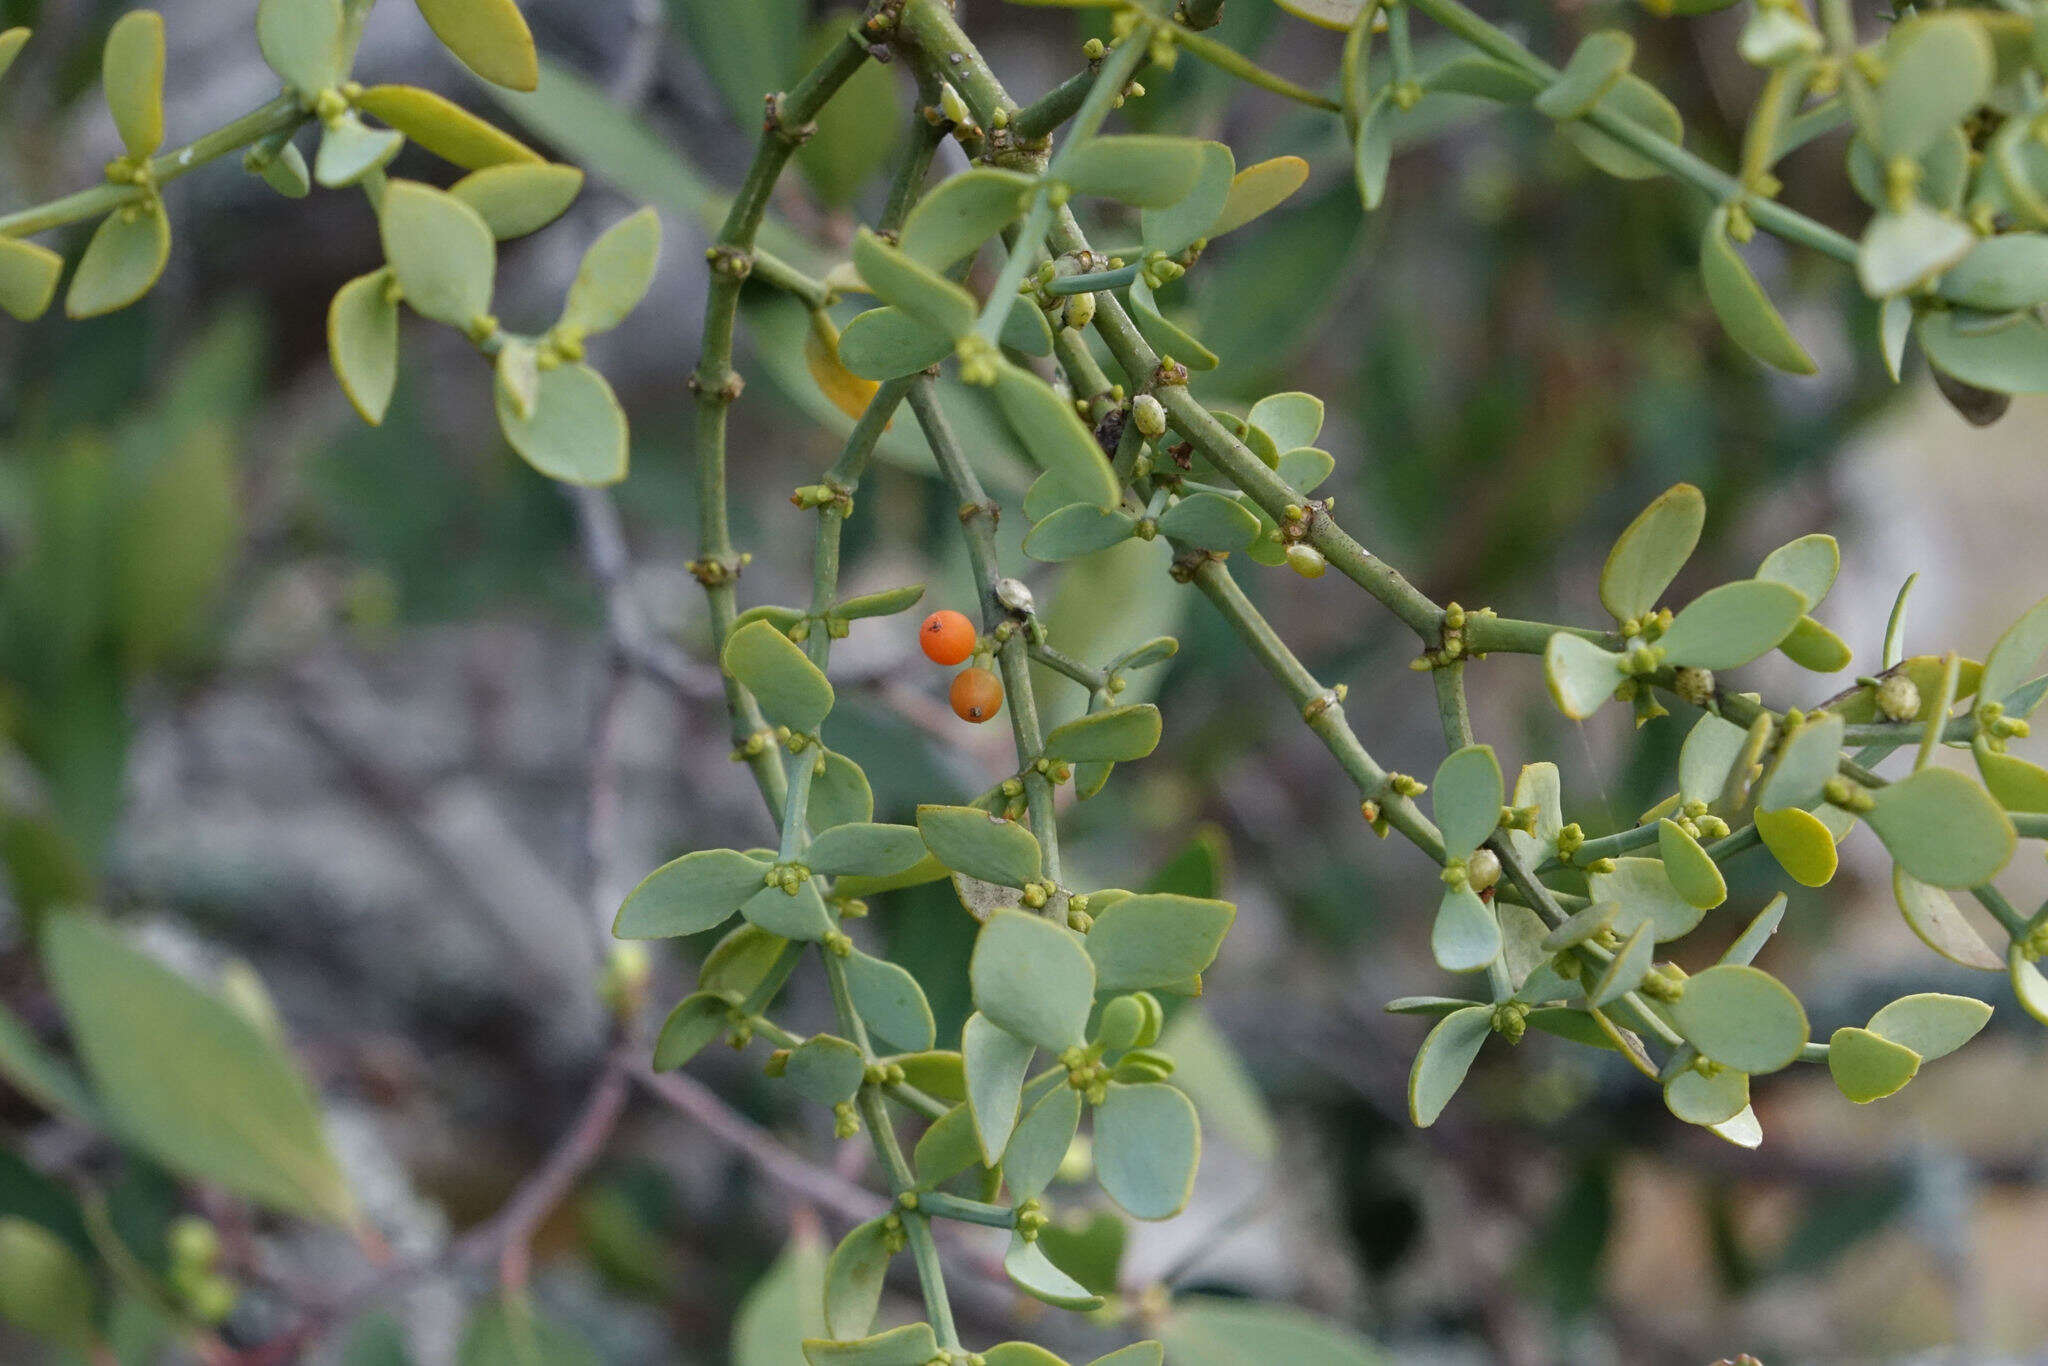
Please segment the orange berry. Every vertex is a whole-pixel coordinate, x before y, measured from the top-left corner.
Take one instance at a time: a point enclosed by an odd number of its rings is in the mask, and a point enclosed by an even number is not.
[[[922,650],[933,662],[948,666],[963,663],[973,652],[977,636],[974,626],[966,616],[957,611],[941,610],[929,615],[920,626],[919,637]]]
[[[954,712],[963,720],[977,724],[988,721],[1000,711],[1003,701],[1003,687],[997,676],[989,670],[977,667],[963,670],[955,678],[949,690],[949,698]]]

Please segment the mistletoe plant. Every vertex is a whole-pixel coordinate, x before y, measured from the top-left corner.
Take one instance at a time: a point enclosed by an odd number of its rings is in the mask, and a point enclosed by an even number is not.
[[[1765,79],[1732,173],[1686,150],[1677,109],[1637,73],[1625,33],[1594,33],[1557,68],[1454,0],[1288,0],[1289,9],[1343,33],[1335,97],[1276,76],[1210,37],[1219,1],[1074,0],[1112,20],[1075,75],[1029,106],[1012,99],[944,0],[877,0],[793,89],[767,95],[760,142],[710,251],[709,300],[694,373],[698,557],[735,746],[775,822],[774,847],[698,850],[651,872],[617,912],[625,941],[727,930],[653,1044],[656,1069],[678,1068],[715,1040],[768,1043],[766,1069],[872,1143],[892,1204],[845,1236],[822,1269],[822,1335],[803,1345],[814,1366],[1030,1365],[1059,1359],[1027,1342],[969,1349],[956,1329],[935,1223],[955,1220],[1009,1231],[1003,1269],[1022,1290],[1070,1311],[1104,1303],[1041,1247],[1046,1192],[1082,1132],[1101,1191],[1134,1219],[1168,1219],[1188,1203],[1202,1146],[1197,1116],[1161,1043],[1166,998],[1196,996],[1233,923],[1227,901],[1080,883],[1062,864],[1057,789],[1088,800],[1159,742],[1159,711],[1122,700],[1130,676],[1174,653],[1166,638],[1098,662],[1068,654],[997,557],[996,519],[1022,513],[1027,557],[1057,564],[1136,538],[1172,547],[1171,574],[1214,606],[1357,788],[1365,828],[1400,834],[1443,871],[1430,939],[1437,965],[1472,991],[1397,999],[1387,1009],[1430,1019],[1409,1078],[1414,1123],[1435,1121],[1492,1035],[1515,1044],[1530,1027],[1626,1058],[1681,1118],[1746,1148],[1761,1142],[1750,1078],[1819,1063],[1853,1102],[1885,1098],[1984,1027],[1990,1004],[1925,992],[1816,1032],[1794,991],[1755,965],[1786,911],[1775,895],[1716,960],[1689,971],[1660,956],[1730,901],[1724,866],[1760,847],[1795,884],[1828,884],[1842,839],[1866,824],[1891,857],[1898,909],[1931,950],[1961,967],[2005,974],[2022,1008],[2048,1023],[2048,907],[2024,913],[1995,885],[2021,838],[2048,839],[2048,771],[2008,751],[2047,692],[2048,600],[2032,607],[1978,659],[1906,647],[1909,579],[1866,671],[1802,704],[1769,705],[1728,676],[1775,651],[1817,676],[1847,674],[1856,652],[1820,618],[1841,557],[1831,536],[1807,535],[1768,554],[1752,576],[1665,604],[1704,524],[1700,492],[1682,483],[1655,500],[1616,541],[1598,581],[1606,622],[1554,624],[1437,602],[1355,541],[1317,488],[1335,469],[1313,394],[1273,393],[1241,413],[1211,409],[1190,382],[1218,359],[1159,302],[1217,238],[1284,202],[1308,174],[1294,156],[1242,167],[1220,142],[1101,131],[1147,70],[1192,58],[1343,122],[1364,206],[1379,208],[1401,119],[1435,91],[1533,107],[1597,168],[1624,179],[1672,178],[1705,193],[1702,284],[1735,342],[1783,370],[1814,368],[1738,250],[1759,229],[1847,264],[1879,306],[1878,342],[1893,373],[1916,337],[1952,400],[1979,420],[2047,384],[2048,21],[2038,9],[1950,6],[1860,37],[1846,0],[1756,0],[1737,42]],[[619,321],[648,287],[658,246],[651,216],[631,217],[592,246],[559,321],[534,336],[509,334],[490,313],[495,241],[537,229],[567,206],[579,177],[429,92],[348,79],[363,2],[262,0],[257,38],[287,89],[263,110],[162,155],[161,25],[141,11],[114,26],[103,74],[124,149],[101,186],[0,218],[0,304],[31,318],[51,302],[63,262],[28,236],[98,217],[66,298],[78,317],[127,305],[155,282],[170,245],[160,186],[229,151],[286,193],[359,184],[377,214],[387,261],[337,294],[330,320],[335,371],[366,420],[381,417],[395,375],[399,304],[464,333],[493,363],[498,412],[510,445],[545,474],[595,484],[625,475],[624,420],[582,342]],[[827,745],[833,642],[918,604],[923,587],[842,597],[839,545],[877,441],[905,404],[959,510],[979,627],[936,616],[921,635],[934,659],[971,664],[962,717],[1007,719],[1016,766],[969,805],[921,805],[912,825],[880,823],[860,766]],[[837,459],[790,500],[817,523],[808,603],[741,606],[743,555],[728,522],[727,414],[742,394],[735,324],[749,282],[787,293],[810,310],[806,357],[818,387],[854,421]],[[1380,766],[1347,718],[1344,689],[1313,676],[1239,586],[1242,564],[1348,579],[1414,633],[1436,693],[1447,755],[1427,782]],[[1689,723],[1670,795],[1628,830],[1589,838],[1564,807],[1558,767],[1531,762],[1509,783],[1468,717],[1465,673],[1495,655],[1531,655],[1565,716],[1626,702],[1639,725]],[[916,74],[909,144],[880,215],[820,279],[760,246],[772,190],[821,110],[866,63],[885,58]],[[941,1038],[916,977],[863,947],[856,922],[898,889],[945,879],[980,926],[967,976],[975,1009],[958,1038]],[[1849,125],[1848,177],[1874,210],[1857,240],[1781,204],[1773,169],[1792,149]],[[510,4],[421,4],[447,44],[485,78],[531,85],[532,48]],[[1015,510],[988,496],[940,379],[983,393],[1041,474]],[[837,1015],[833,1032],[800,1035],[775,1018],[779,994],[815,950]],[[923,1295],[923,1319],[874,1332],[885,1276],[906,1251]],[[468,172],[445,191],[382,173],[406,138]],[[1086,714],[1048,731],[1034,691],[1034,663],[1087,690]],[[1465,49],[1425,69],[1410,31],[1419,16]],[[613,962],[616,998],[630,1015],[646,968],[631,944]],[[47,946],[59,976],[96,951],[73,926]],[[1994,949],[1956,906],[1958,892],[1985,908],[2007,941]],[[973,165],[930,184],[934,151],[950,137]],[[1160,1363],[1161,1344],[1141,1341],[1096,1363]],[[828,309],[851,294],[874,301],[840,330]],[[293,1187],[290,1200],[331,1211],[338,1199]],[[292,139],[319,125],[311,173]],[[1977,776],[1934,760],[1967,749]]]

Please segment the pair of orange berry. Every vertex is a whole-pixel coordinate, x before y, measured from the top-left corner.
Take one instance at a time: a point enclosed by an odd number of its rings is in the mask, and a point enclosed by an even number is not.
[[[941,610],[928,615],[919,629],[919,643],[925,655],[935,663],[950,667],[968,660],[975,652],[977,633],[969,618],[957,611]],[[988,721],[1000,711],[1003,700],[1003,685],[991,670],[977,666],[964,669],[954,678],[949,690],[949,700],[956,715],[968,722],[978,724]]]

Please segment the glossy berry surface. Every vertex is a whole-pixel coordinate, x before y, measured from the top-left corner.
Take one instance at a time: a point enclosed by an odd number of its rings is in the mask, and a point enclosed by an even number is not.
[[[919,627],[919,641],[924,654],[935,663],[948,666],[962,663],[973,653],[977,633],[967,617],[960,612],[942,609],[929,615]]]
[[[992,671],[980,668],[968,668],[957,675],[950,688],[949,697],[953,710],[961,719],[977,724],[988,721],[1000,711],[1003,700],[1003,685]]]

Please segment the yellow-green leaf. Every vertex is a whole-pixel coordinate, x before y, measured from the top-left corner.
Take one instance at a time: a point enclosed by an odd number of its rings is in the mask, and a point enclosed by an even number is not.
[[[1892,880],[1895,899],[1908,926],[1930,949],[1961,966],[1987,971],[1997,971],[2005,966],[2003,959],[1995,953],[1961,912],[1948,892],[1918,879],[1904,869],[1895,867]]]
[[[502,388],[498,391],[497,412],[501,428],[516,452],[540,473],[566,483],[595,486],[615,483],[625,477],[629,460],[629,431],[625,415],[604,376],[585,364],[573,363],[542,370],[531,416],[521,419]]]
[[[424,317],[464,330],[490,312],[496,260],[495,239],[482,217],[459,198],[418,182],[398,180],[387,185],[380,209],[380,225],[385,254],[409,305]]]
[[[15,27],[0,31],[0,78],[4,78],[11,66],[31,35],[31,30],[25,27]]]
[[[1757,830],[1767,848],[1786,873],[1802,885],[1812,887],[1824,886],[1835,874],[1839,858],[1834,838],[1826,826],[1810,811],[1796,806],[1779,810],[1755,812],[1754,820]]]
[[[347,58],[344,40],[344,15],[341,0],[260,0],[256,17],[258,45],[267,64],[290,88],[304,96],[313,96],[335,85],[341,79]]]
[[[147,294],[159,279],[168,260],[171,240],[169,221],[160,201],[153,199],[115,209],[101,221],[75,271],[66,296],[66,313],[74,319],[91,318],[126,307]]]
[[[493,83],[516,90],[532,91],[538,83],[538,57],[531,34],[514,0],[416,0],[422,15],[444,45],[476,74]]]
[[[52,302],[63,267],[63,260],[57,253],[39,244],[12,237],[0,236],[0,307],[19,321],[32,321],[42,315]]]
[[[398,358],[398,311],[391,271],[383,268],[347,282],[333,297],[327,316],[327,337],[331,363],[344,392],[363,420],[373,425],[381,424],[396,385]]]
[[[165,44],[162,16],[151,10],[134,10],[123,15],[111,28],[104,49],[102,76],[109,110],[129,157],[139,160],[150,155],[161,145],[164,136],[163,91]]]
[[[449,192],[475,209],[500,241],[527,235],[555,220],[573,203],[584,182],[584,173],[576,167],[553,163],[534,164],[521,161],[503,163],[470,173],[451,186]]]
[[[659,262],[661,238],[660,217],[652,208],[643,208],[612,226],[588,247],[568,294],[559,327],[584,336],[614,329],[633,311],[650,287]]]
[[[1692,835],[1669,819],[1661,819],[1658,823],[1659,852],[1667,875],[1682,897],[1693,906],[1703,909],[1713,909],[1727,898],[1726,882],[1717,865]]]
[[[436,156],[471,171],[511,163],[541,164],[540,155],[507,133],[434,92],[410,85],[387,84],[368,88],[355,98],[355,106],[394,128]]]
[[[1830,1073],[1842,1094],[1856,1103],[1866,1104],[1893,1094],[1905,1086],[1916,1074],[1921,1062],[1921,1056],[1908,1047],[1863,1028],[1847,1027],[1836,1030],[1830,1039],[1828,1061]]]
[[[1205,234],[1212,239],[1233,231],[1271,210],[1289,198],[1305,184],[1309,174],[1308,162],[1297,156],[1287,155],[1272,158],[1237,171],[1233,176],[1221,210]]]
[[[1701,243],[1700,268],[1708,299],[1731,338],[1759,359],[1775,367],[1796,374],[1813,374],[1817,367],[1805,348],[1797,341],[1739,253],[1727,232],[1728,210],[1721,207],[1710,216]]]
[[[1602,603],[1618,622],[1640,617],[1654,608],[1695,547],[1704,524],[1705,500],[1697,486],[1679,483],[1660,495],[1618,537],[1600,574],[1599,589]]]

